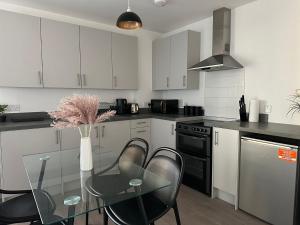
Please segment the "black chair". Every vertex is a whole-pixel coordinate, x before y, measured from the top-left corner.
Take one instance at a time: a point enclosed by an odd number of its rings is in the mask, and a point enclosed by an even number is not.
[[[95,174],[88,179],[86,183],[86,190],[94,196],[100,198],[105,202],[109,201],[110,196],[115,196],[116,193],[126,192],[130,186],[128,180],[135,178],[141,175],[141,172],[136,166],[144,167],[147,159],[149,148],[148,142],[143,139],[139,138],[133,138],[124,147],[116,161],[111,165],[105,169]],[[112,174],[110,175],[105,173],[112,170],[117,167],[120,173],[116,174]],[[88,213],[86,221],[88,222]],[[104,217],[106,217],[105,212],[104,213]],[[99,208],[99,214],[101,211]],[[98,200],[98,205],[100,205]]]
[[[35,221],[40,220],[39,214],[34,200],[32,192],[29,190],[16,190],[14,191],[10,190],[6,190],[0,189],[0,193],[2,194],[19,195],[19,196],[11,199],[2,203],[0,203],[0,224],[5,224],[20,223],[31,222],[31,223]]]
[[[124,147],[116,161],[111,165],[105,169],[95,174],[87,180],[86,185],[87,189],[92,195],[100,197],[112,195],[126,190],[129,186],[128,179],[132,178],[136,178],[140,172],[136,166],[144,167],[148,155],[149,147],[148,143],[144,139],[138,138],[133,138]],[[118,166],[119,173],[110,175],[105,173],[112,170]],[[139,142],[145,145],[144,147],[136,143]],[[121,181],[124,180],[124,182]]]
[[[0,224],[4,224],[23,223],[29,222],[32,224],[41,224],[40,219],[39,213],[31,190],[6,190],[0,189],[0,194],[19,195],[4,202],[0,203]],[[35,190],[35,193],[38,198],[41,199],[43,198],[47,206],[45,205],[49,211],[49,212],[54,213],[55,209],[55,205],[48,193],[40,190]],[[60,224],[62,223],[57,223]]]
[[[146,166],[146,169],[160,176],[165,178],[171,182],[171,185],[153,192],[143,195],[138,198],[130,199],[104,208],[106,213],[104,216],[104,225],[108,225],[108,216],[116,225],[145,225],[147,224],[154,225],[154,222],[163,216],[172,208],[174,211],[177,225],[181,225],[179,213],[176,200],[181,183],[184,169],[184,162],[182,156],[174,150],[166,147],[157,149],[150,159]],[[162,154],[164,152],[171,152],[176,156],[176,160]],[[147,179],[146,173],[143,179],[143,185],[151,185]]]
[[[25,223],[29,222],[35,225],[42,225],[41,220],[39,214],[32,191],[30,190],[6,190],[0,189],[0,194],[5,195],[18,195],[4,202],[0,202],[0,225],[18,223]],[[34,190],[35,197],[44,202],[43,208],[40,208],[40,211],[46,210],[49,215],[55,220],[59,221],[61,218],[53,214],[56,208],[55,203],[49,194],[45,191],[41,190],[47,159],[45,158],[42,163],[42,165],[39,177],[37,189]],[[52,225],[61,225],[65,224],[65,222],[59,222]]]

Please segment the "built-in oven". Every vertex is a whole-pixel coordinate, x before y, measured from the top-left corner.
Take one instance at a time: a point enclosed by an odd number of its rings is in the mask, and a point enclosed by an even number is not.
[[[202,192],[208,195],[211,195],[211,179],[212,169],[211,164],[212,160],[211,158],[212,154],[211,131],[211,127],[206,127],[201,123],[182,122],[176,124],[176,148],[182,155],[185,161],[185,169],[183,179],[184,184]]]

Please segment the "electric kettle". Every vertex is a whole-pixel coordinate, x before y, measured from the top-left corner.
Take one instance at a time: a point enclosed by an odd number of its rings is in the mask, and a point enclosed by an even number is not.
[[[135,114],[139,113],[139,105],[136,103],[131,103],[130,109],[131,111],[130,110],[131,114]]]

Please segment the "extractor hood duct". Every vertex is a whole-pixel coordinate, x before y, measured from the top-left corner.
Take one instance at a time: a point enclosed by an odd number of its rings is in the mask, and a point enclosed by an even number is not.
[[[187,69],[190,70],[203,70],[208,72],[224,70],[239,69],[244,67],[230,55],[230,46],[231,24],[231,10],[227,8],[221,8],[214,11],[213,14],[213,48],[212,50],[213,56],[206,59]]]

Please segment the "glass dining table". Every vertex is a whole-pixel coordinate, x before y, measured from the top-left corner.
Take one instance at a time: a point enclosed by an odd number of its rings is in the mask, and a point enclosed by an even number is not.
[[[97,210],[122,201],[134,198],[141,200],[142,195],[172,186],[171,182],[153,172],[131,162],[127,164],[123,162],[123,165],[129,165],[131,171],[130,175],[123,174],[117,162],[114,167],[110,168],[116,161],[119,155],[116,151],[102,152],[99,147],[93,147],[93,159],[94,169],[91,171],[80,171],[79,152],[80,148],[53,152],[23,156],[23,161],[36,204],[43,224],[52,224],[62,222],[69,224],[73,224],[74,220],[77,216],[86,215],[92,211]]]

